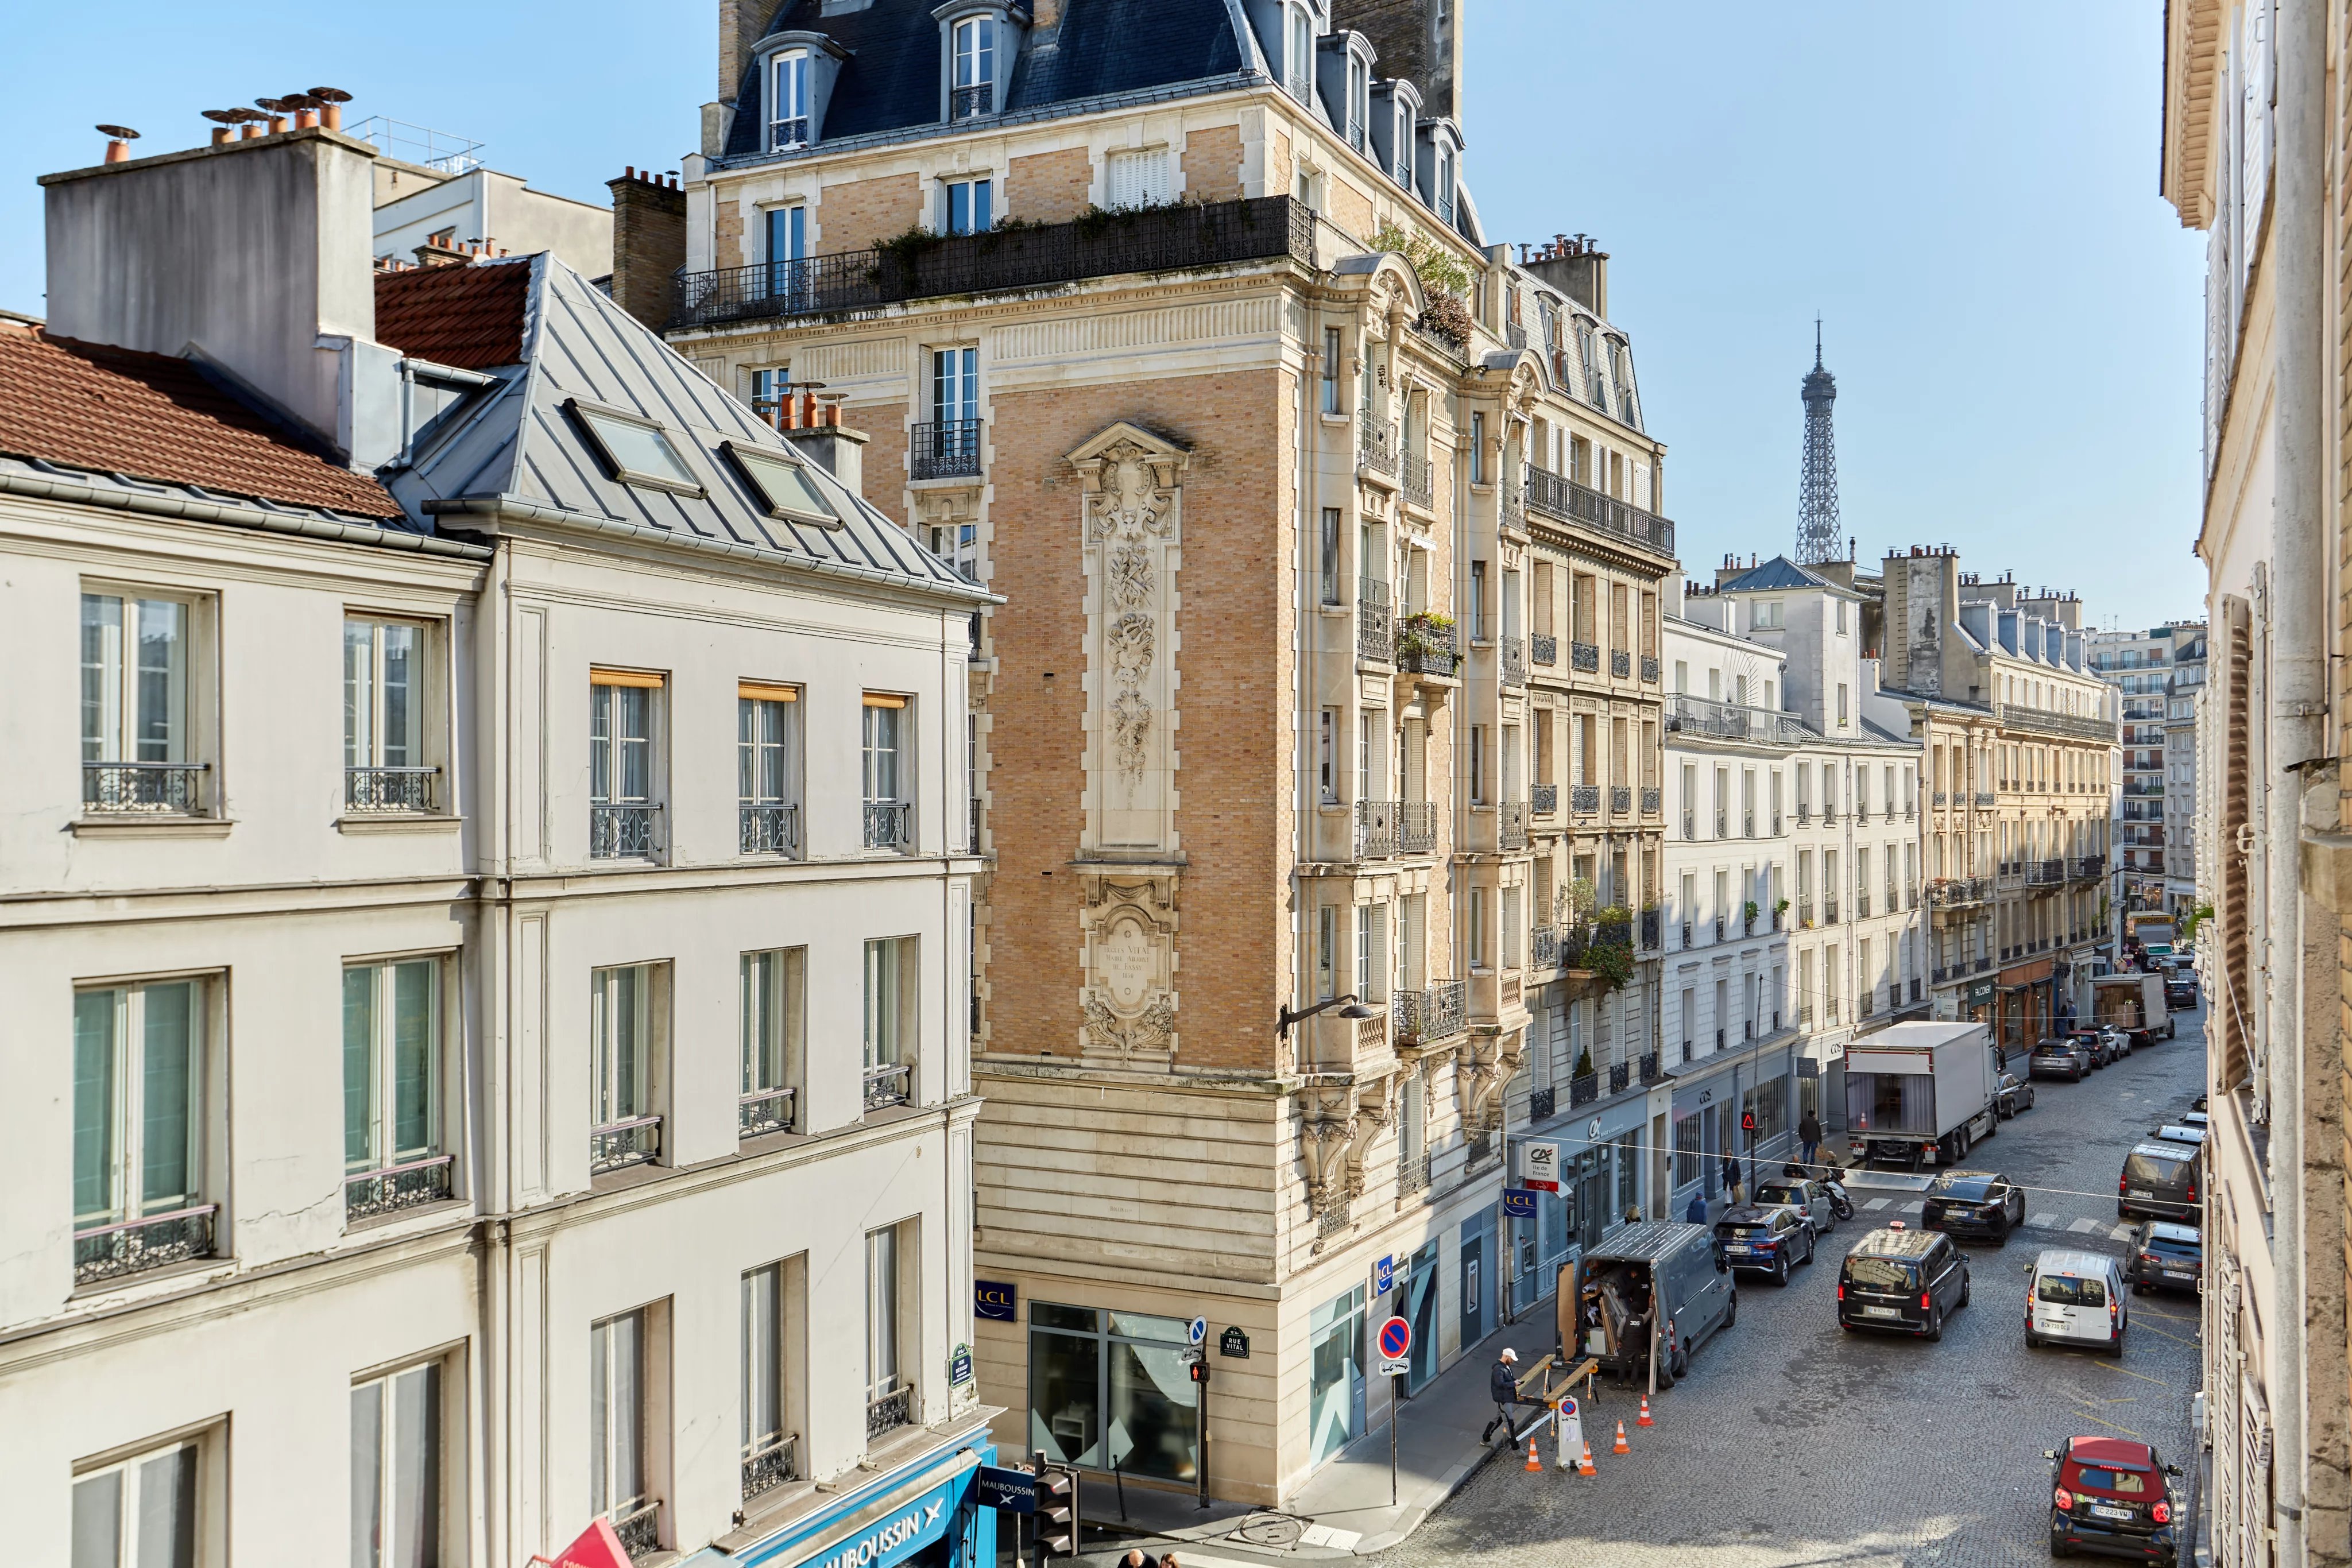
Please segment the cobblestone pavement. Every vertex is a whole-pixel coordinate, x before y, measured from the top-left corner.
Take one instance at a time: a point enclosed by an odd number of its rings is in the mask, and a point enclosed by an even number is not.
[[[1797,1565],[2037,1564],[2047,1563],[2047,1449],[2071,1435],[2121,1433],[2152,1441],[2168,1462],[2188,1464],[2189,1399],[2199,1381],[2197,1299],[2171,1292],[2136,1298],[2121,1361],[2087,1352],[2026,1349],[2021,1337],[2025,1266],[2045,1246],[2122,1250],[2113,1197],[2124,1154],[2137,1137],[2187,1108],[2203,1084],[2202,1013],[2179,1013],[2177,1038],[2137,1051],[2079,1083],[2041,1082],[2037,1103],[1970,1154],[1969,1166],[1999,1171],[2029,1186],[2029,1224],[2001,1247],[1969,1242],[1973,1295],[1937,1343],[1842,1332],[1834,1316],[1838,1260],[1864,1231],[1916,1203],[1907,1193],[1839,1226],[1786,1289],[1743,1274],[1737,1324],[1694,1352],[1691,1375],[1653,1403],[1657,1427],[1637,1429],[1635,1398],[1607,1387],[1584,1419],[1599,1475],[1589,1480],[1551,1469],[1528,1475],[1517,1458],[1494,1458],[1410,1540],[1378,1558],[1383,1568],[1448,1568],[1473,1557],[1485,1568]],[[1609,1452],[1618,1419],[1625,1420],[1633,1453]]]

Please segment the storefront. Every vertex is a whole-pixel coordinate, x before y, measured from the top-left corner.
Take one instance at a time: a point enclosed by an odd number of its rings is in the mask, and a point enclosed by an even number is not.
[[[1316,1308],[1309,1320],[1310,1384],[1309,1410],[1309,1465],[1318,1466],[1366,1429],[1368,1391],[1364,1361],[1367,1315],[1367,1286],[1360,1285]],[[1436,1292],[1433,1289],[1427,1294],[1433,1317]]]
[[[1029,1305],[1029,1446],[1053,1460],[1189,1484],[1197,1479],[1197,1388],[1185,1360],[1191,1346],[1188,1323],[1182,1319],[1034,1301]]]
[[[1665,1218],[1681,1218],[1693,1197],[1722,1197],[1722,1159],[1727,1153],[1738,1161],[1743,1181],[1749,1171],[1770,1172],[1794,1155],[1794,1107],[1799,1103],[1798,1042],[1788,1041],[1713,1059],[1704,1058],[1672,1070],[1673,1190]],[[1748,1114],[1756,1120],[1752,1135],[1742,1124]]]
[[[1596,1111],[1587,1106],[1550,1117],[1508,1138],[1513,1183],[1518,1185],[1524,1174],[1525,1151],[1531,1144],[1555,1149],[1559,1192],[1536,1190],[1536,1217],[1509,1221],[1508,1286],[1515,1314],[1524,1312],[1552,1293],[1559,1268],[1574,1250],[1589,1249],[1625,1222],[1626,1213],[1642,1206],[1642,1151],[1648,1108],[1647,1095],[1622,1096]]]
[[[983,1433],[971,1433],[866,1482],[818,1510],[729,1554],[709,1547],[687,1559],[680,1568],[994,1568],[996,1558],[996,1511],[979,1502],[976,1481],[980,1467],[995,1463],[996,1449]]]
[[[1848,1037],[1843,1030],[1832,1035],[1809,1038],[1801,1047],[1797,1065],[1797,1126],[1810,1114],[1817,1119],[1826,1137],[1844,1132],[1846,1121],[1844,1100],[1844,1061]]]
[[[1995,989],[1996,1039],[2007,1055],[2027,1051],[2053,1032],[2054,995],[2053,963],[2049,958],[2000,970]]]

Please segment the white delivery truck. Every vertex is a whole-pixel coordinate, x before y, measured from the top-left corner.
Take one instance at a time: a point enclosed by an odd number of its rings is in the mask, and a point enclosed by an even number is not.
[[[1975,1141],[1995,1135],[1998,1129],[1999,1059],[1983,1023],[1961,1021],[1899,1022],[1849,1047],[1844,1063],[1848,1127],[1855,1159],[1915,1168],[1958,1163]]]
[[[2128,1033],[2135,1048],[2150,1044],[2158,1037],[2160,1022],[2162,1038],[2173,1039],[2176,1030],[2164,993],[2164,977],[2157,973],[2126,972],[2094,977],[2084,982],[2088,994],[2078,1006],[2078,1017],[2086,1017],[2094,1027],[2115,1027]]]

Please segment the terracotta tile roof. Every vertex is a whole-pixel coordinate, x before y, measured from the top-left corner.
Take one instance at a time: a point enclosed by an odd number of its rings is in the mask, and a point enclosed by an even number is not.
[[[376,340],[409,356],[462,369],[483,371],[519,363],[523,358],[522,340],[531,270],[530,258],[376,273]]]
[[[190,361],[12,328],[0,328],[0,453],[104,473],[119,472],[144,480],[194,486],[225,495],[327,508],[373,518],[398,517],[402,508],[372,477],[350,472],[291,442],[277,425],[215,383]]]

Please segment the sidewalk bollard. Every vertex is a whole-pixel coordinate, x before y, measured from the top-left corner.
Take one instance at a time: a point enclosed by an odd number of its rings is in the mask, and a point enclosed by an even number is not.
[[[1538,1455],[1537,1441],[1534,1436],[1529,1435],[1525,1470],[1529,1473],[1540,1473],[1542,1468]]]
[[[1622,1417],[1617,1423],[1612,1453],[1621,1455],[1631,1453]]]
[[[1645,1427],[1654,1426],[1648,1399],[1645,1395],[1642,1399],[1636,1426]]]
[[[1588,1439],[1583,1445],[1577,1473],[1580,1476],[1590,1478],[1597,1474],[1592,1459],[1591,1447]]]

